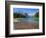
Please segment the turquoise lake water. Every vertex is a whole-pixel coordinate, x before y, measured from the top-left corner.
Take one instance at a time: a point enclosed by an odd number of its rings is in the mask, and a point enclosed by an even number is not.
[[[39,18],[24,18],[20,19],[17,19],[21,22],[26,22],[31,23],[29,22],[39,23]]]

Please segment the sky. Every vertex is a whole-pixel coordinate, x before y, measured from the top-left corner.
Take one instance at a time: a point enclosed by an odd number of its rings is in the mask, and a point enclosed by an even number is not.
[[[13,8],[13,13],[17,13],[16,12],[24,14],[25,13],[27,13],[29,15],[33,15],[39,11],[39,9],[27,8]]]

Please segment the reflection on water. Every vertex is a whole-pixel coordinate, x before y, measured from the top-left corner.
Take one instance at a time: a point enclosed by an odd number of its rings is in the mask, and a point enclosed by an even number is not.
[[[39,18],[17,18],[18,21],[23,22],[30,22],[39,23]]]
[[[17,18],[15,19],[14,20],[14,29],[39,29],[39,18]]]

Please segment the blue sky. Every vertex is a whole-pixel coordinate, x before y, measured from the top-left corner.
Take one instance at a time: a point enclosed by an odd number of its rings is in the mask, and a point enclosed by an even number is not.
[[[13,12],[15,13],[16,12],[24,13],[22,14],[27,13],[29,15],[33,15],[39,11],[39,9],[27,8],[13,8]]]

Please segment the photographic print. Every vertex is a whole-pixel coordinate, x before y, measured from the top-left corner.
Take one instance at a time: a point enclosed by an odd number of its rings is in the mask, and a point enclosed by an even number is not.
[[[46,4],[42,3],[30,2],[25,2],[11,1],[5,1],[6,3],[6,7],[5,5],[6,11],[5,9],[6,13],[6,37],[14,37],[18,36],[16,37],[21,36],[29,36],[40,35],[44,35],[45,34],[45,30],[44,27],[45,29],[44,20],[44,12],[45,14],[44,9],[45,11],[44,5]]]
[[[15,31],[17,29],[39,29],[39,9],[29,8],[13,8],[13,19],[14,27]]]

